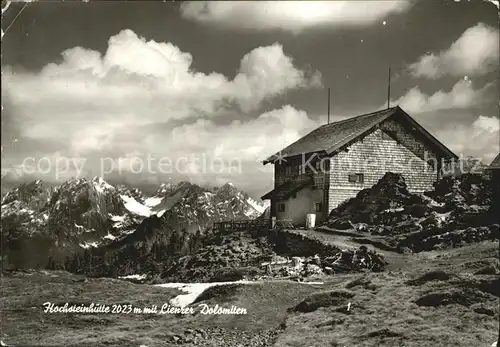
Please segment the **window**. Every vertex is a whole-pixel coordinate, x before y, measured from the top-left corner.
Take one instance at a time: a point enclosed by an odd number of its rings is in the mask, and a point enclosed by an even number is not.
[[[330,160],[324,159],[322,159],[320,166],[320,170],[321,168],[322,172],[326,172],[325,173],[329,171],[330,169]]]
[[[297,164],[289,164],[283,167],[283,172],[285,177],[292,177],[297,175],[300,174],[300,170],[301,170],[300,166]]]
[[[430,159],[427,162],[427,163],[433,170],[437,170],[437,168],[438,164],[436,160]]]
[[[364,181],[364,174],[360,173],[356,173],[354,174],[349,174],[348,179],[349,182],[352,183],[363,183]]]
[[[316,212],[322,212],[322,203],[319,203],[319,202],[315,204],[315,208]]]
[[[322,170],[320,169],[322,169],[321,165],[322,167],[322,162],[320,161],[316,161],[315,164],[315,168],[317,172],[321,172]]]
[[[290,177],[292,172],[292,170],[291,166],[286,166],[285,169],[285,175],[286,177]]]
[[[283,203],[278,203],[278,212],[285,212],[285,204]]]

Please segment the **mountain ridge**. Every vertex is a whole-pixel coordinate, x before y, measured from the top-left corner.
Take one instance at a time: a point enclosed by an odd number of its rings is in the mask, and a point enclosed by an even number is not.
[[[150,242],[160,248],[163,243],[170,243],[173,234],[182,239],[211,227],[213,222],[228,219],[254,219],[261,215],[265,208],[265,204],[260,204],[230,183],[218,188],[209,189],[187,182],[161,184],[152,196],[148,196],[136,188],[121,184],[114,186],[97,176],[91,179],[73,178],[57,186],[50,186],[39,180],[21,184],[4,195],[1,202],[3,239],[5,245],[2,255],[3,265],[19,267],[43,267],[50,263],[51,266],[66,268],[76,254],[84,254],[87,250],[94,254],[103,254],[107,250],[120,248],[123,244],[139,242],[136,233],[138,231],[155,240]],[[78,266],[71,266],[78,271]]]

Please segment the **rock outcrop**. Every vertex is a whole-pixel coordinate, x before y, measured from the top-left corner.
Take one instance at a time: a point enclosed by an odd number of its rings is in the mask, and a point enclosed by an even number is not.
[[[493,195],[493,182],[487,177],[480,174],[469,173],[455,177],[450,176],[437,181],[433,190],[422,194],[413,194],[408,191],[404,178],[399,174],[388,172],[371,188],[365,189],[359,192],[356,197],[348,200],[332,211],[326,226],[337,229],[352,229],[377,235],[386,236],[395,240],[400,248],[408,248],[415,252],[450,247],[455,247],[465,243],[476,242],[497,237],[499,233],[497,214],[491,210]]]

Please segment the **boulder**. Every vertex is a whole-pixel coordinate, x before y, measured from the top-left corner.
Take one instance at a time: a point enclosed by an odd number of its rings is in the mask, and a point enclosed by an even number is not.
[[[475,173],[469,173],[454,177],[446,177],[434,183],[434,189],[423,194],[411,194],[402,175],[388,172],[373,187],[362,190],[353,198],[346,201],[331,211],[329,219],[325,224],[331,228],[340,229],[349,229],[387,237],[392,237],[399,247],[409,247],[412,251],[416,251],[456,247],[466,243],[489,239],[495,234],[488,225],[498,222],[498,213],[492,210],[493,188],[493,182],[486,176]]]

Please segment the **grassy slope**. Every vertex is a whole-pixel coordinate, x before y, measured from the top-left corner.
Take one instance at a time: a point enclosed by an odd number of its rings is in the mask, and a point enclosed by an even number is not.
[[[86,343],[93,345],[169,346],[173,335],[182,335],[187,328],[194,329],[220,326],[233,334],[235,327],[240,332],[232,341],[208,339],[189,346],[264,346],[269,344],[252,340],[260,331],[281,326],[284,330],[278,336],[274,346],[420,346],[489,346],[498,337],[498,297],[481,290],[480,281],[492,281],[496,275],[472,275],[479,269],[498,262],[498,243],[485,242],[449,251],[428,252],[407,256],[413,259],[404,268],[385,273],[340,275],[326,279],[325,285],[310,285],[287,282],[272,282],[235,287],[207,301],[228,307],[232,304],[248,309],[248,314],[239,316],[170,315],[44,314],[40,306],[45,301],[84,303],[129,303],[140,306],[166,303],[179,292],[174,290],[107,279],[90,279],[86,282],[78,281],[79,277],[62,272],[5,275],[2,279],[1,314],[2,340],[7,343],[54,344],[64,345]],[[463,303],[429,307],[418,306],[414,301],[429,293],[456,293],[451,297]],[[452,275],[450,277],[409,286],[408,281],[438,269]],[[311,312],[287,311],[309,296],[308,302],[320,306]],[[353,298],[335,298],[331,293],[350,292]],[[347,288],[347,284],[360,279],[362,284]],[[352,303],[350,311],[345,311],[348,301]],[[315,292],[327,293],[311,296]]]
[[[346,288],[346,281],[339,278],[329,284],[329,290],[349,290],[354,296],[349,300],[352,304],[349,312],[341,311],[338,306],[324,307],[312,312],[291,314],[287,319],[286,328],[277,341],[276,346],[403,346],[407,347],[416,346],[422,347],[441,346],[489,346],[498,338],[498,297],[484,292],[477,288],[480,280],[493,281],[498,277],[494,275],[472,275],[478,270],[490,264],[498,264],[498,243],[486,242],[449,251],[429,252],[413,255],[416,259],[409,268],[387,273],[344,276],[366,284]],[[431,293],[456,293],[463,295],[455,295],[458,300],[463,299],[464,303],[429,307],[418,306],[415,301],[425,295]],[[450,275],[449,279],[441,278],[408,286],[408,281],[436,271],[441,271]],[[478,313],[473,310],[490,313]]]

